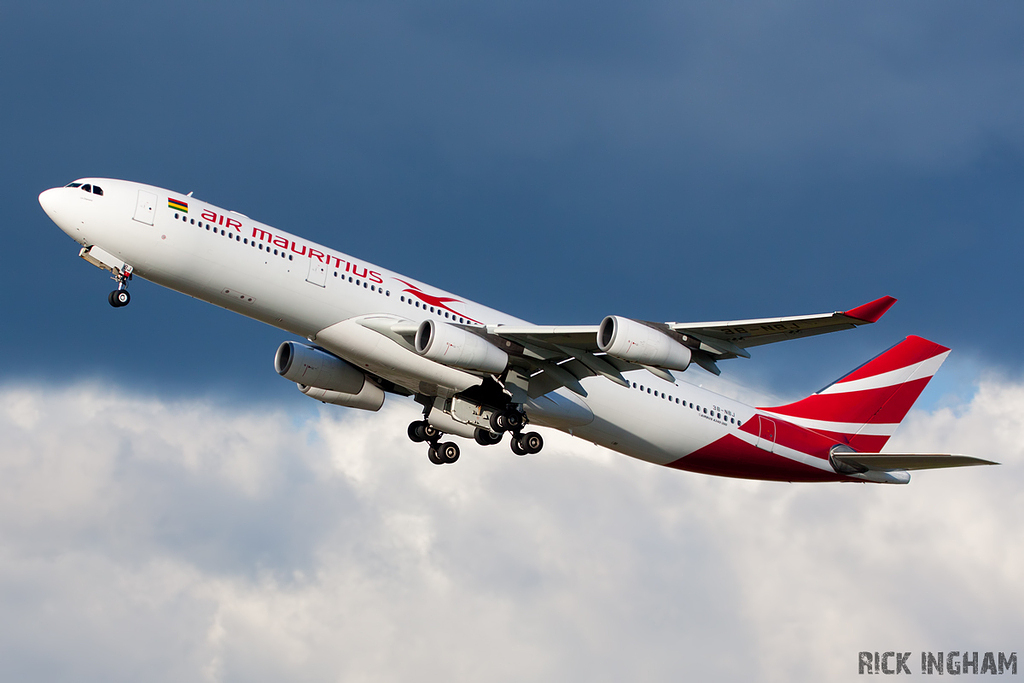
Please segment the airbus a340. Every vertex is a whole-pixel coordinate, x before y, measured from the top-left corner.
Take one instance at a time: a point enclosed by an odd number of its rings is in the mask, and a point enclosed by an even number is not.
[[[887,296],[846,311],[816,315],[705,323],[650,322],[612,315],[593,326],[538,326],[179,192],[122,180],[87,178],[39,194],[40,204],[57,226],[81,245],[80,257],[111,273],[118,286],[107,298],[115,308],[129,304],[128,286],[134,275],[290,332],[309,342],[284,341],[273,359],[277,372],[315,400],[371,411],[379,410],[388,395],[409,396],[423,406],[423,418],[408,425],[411,440],[427,443],[429,460],[437,465],[458,461],[461,447],[444,435],[466,437],[484,446],[498,444],[507,432],[513,453],[522,455],[540,452],[544,438],[529,425],[550,427],[647,462],[699,473],[764,480],[908,483],[912,469],[984,464],[990,462],[961,455],[880,452],[948,354],[950,349],[913,335],[817,393],[789,405],[754,407],[677,379],[674,373],[707,371],[719,375],[718,362],[748,355],[751,347],[875,323],[896,300]]]

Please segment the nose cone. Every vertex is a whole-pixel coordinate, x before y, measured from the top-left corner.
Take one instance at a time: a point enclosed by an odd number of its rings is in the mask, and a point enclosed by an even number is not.
[[[52,188],[41,193],[38,198],[40,205],[53,222],[63,231],[77,241],[81,241],[81,220],[75,220],[74,213],[71,209],[69,191],[65,188]]]
[[[59,202],[58,198],[61,188],[51,188],[41,193],[38,198],[40,205],[53,222],[57,222],[57,207]]]

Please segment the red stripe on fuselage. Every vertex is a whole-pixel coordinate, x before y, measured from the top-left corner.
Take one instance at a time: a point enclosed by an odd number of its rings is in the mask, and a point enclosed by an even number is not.
[[[728,434],[720,439],[666,466],[672,468],[706,474],[726,477],[761,480],[798,482],[847,481],[851,480],[833,471],[819,469],[767,451],[750,444],[735,436]],[[784,422],[778,420],[777,424],[782,431]]]

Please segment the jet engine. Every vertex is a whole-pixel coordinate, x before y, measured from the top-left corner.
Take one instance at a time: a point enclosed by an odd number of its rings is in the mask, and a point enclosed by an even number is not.
[[[673,339],[665,333],[638,321],[618,316],[607,316],[602,321],[598,329],[597,342],[599,349],[613,357],[639,364],[680,371],[684,371],[689,366],[692,356],[689,348]]]
[[[341,393],[356,395],[360,393],[366,381],[366,375],[353,365],[323,350],[294,342],[283,342],[277,350],[274,363],[276,371],[282,376],[298,384]]]
[[[460,327],[428,319],[420,324],[415,337],[415,349],[418,354],[432,361],[459,368],[495,374],[501,373],[508,365],[508,354],[479,336]]]

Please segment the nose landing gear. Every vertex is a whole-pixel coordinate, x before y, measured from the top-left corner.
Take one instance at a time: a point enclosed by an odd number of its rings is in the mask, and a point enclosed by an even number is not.
[[[127,289],[129,281],[132,279],[132,266],[125,265],[123,268],[112,270],[112,277],[117,283],[117,289],[111,292],[108,296],[108,301],[112,307],[116,308],[126,306],[130,301],[130,295]]]

